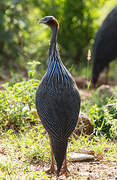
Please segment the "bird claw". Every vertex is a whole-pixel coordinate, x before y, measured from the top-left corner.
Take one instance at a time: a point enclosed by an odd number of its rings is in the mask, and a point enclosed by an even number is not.
[[[59,175],[63,175],[64,173],[65,177],[69,177],[70,175],[70,171],[65,167],[64,169],[64,166],[61,170],[61,174]]]
[[[54,174],[56,172],[54,166],[53,167],[49,167],[51,168],[47,170],[46,173],[49,174]]]

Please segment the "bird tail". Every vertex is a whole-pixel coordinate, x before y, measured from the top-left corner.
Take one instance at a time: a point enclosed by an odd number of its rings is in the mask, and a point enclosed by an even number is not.
[[[57,175],[59,178],[59,175],[63,162],[65,158],[67,146],[68,140],[64,139],[66,140],[62,141],[56,139],[52,137],[51,138],[51,143],[53,152],[57,165]]]

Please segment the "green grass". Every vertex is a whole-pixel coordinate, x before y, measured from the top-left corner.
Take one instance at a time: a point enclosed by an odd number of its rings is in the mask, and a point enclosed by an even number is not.
[[[35,171],[33,164],[35,164],[43,162],[48,162],[50,157],[49,153],[48,138],[43,128],[42,129],[42,125],[41,125],[39,126],[38,126],[28,130],[27,131],[22,133],[22,132],[17,133],[12,130],[10,130],[3,134],[0,139],[0,150],[3,149],[3,155],[1,152],[0,161],[0,178],[4,177],[4,178],[8,179],[11,177],[12,179],[18,177],[18,174],[22,174],[20,178],[26,176],[24,177],[28,178],[33,175],[35,177],[41,177],[40,173]]]
[[[24,179],[22,178],[27,179],[33,178],[34,179],[38,178],[42,179],[45,178],[49,179],[44,172],[44,168],[40,173],[40,166],[47,166],[48,162],[50,162],[50,149],[48,136],[42,126],[41,124],[40,126],[36,126],[23,132],[16,133],[12,130],[10,130],[3,134],[0,139],[0,179],[17,179],[15,178]],[[117,161],[117,143],[110,142],[107,138],[103,137],[94,137],[93,139],[89,140],[85,137],[80,137],[76,140],[72,136],[69,141],[68,148],[68,154],[71,152],[78,152],[79,149],[81,149],[85,148],[93,150],[95,153],[95,155],[101,154],[104,158],[109,160],[112,161]],[[38,167],[36,170],[36,166]]]
[[[37,86],[39,82],[39,80],[35,79],[30,79],[32,80],[18,82],[16,83],[11,81],[3,85],[4,89],[3,91],[0,91],[0,128],[1,132],[3,131],[7,131],[8,129],[12,129],[16,131],[22,130],[22,131],[26,128],[33,127],[33,125],[36,125],[40,123],[40,120],[37,114],[36,108],[35,105],[35,95]],[[89,116],[92,120],[95,129],[96,135],[103,135],[108,137],[109,138],[114,139],[116,138],[117,126],[117,98],[113,97],[107,97],[106,93],[101,98],[98,94],[98,89],[96,92],[95,89],[91,97],[87,99],[83,100],[82,99],[81,111],[82,111],[89,115]],[[108,107],[108,104],[116,104],[111,108]],[[114,90],[116,94],[117,89],[116,86]]]
[[[105,159],[113,160],[117,161],[117,150],[116,152],[117,147],[117,143],[114,143],[105,137],[103,135],[102,137],[94,136],[90,141],[87,137],[81,136],[77,139],[77,140],[73,138],[72,139],[69,144],[69,148],[68,146],[69,153],[70,152],[74,151],[77,152],[81,149],[89,149],[94,151],[96,156],[97,155],[100,154],[105,157]],[[105,152],[106,150],[106,154]]]
[[[98,135],[103,135],[107,137],[107,138],[116,139],[117,139],[117,99],[114,95],[110,97],[108,97],[108,95],[103,93],[102,96],[99,96],[98,88],[97,90],[93,90],[92,96],[84,100],[82,100],[81,111],[85,112],[90,118],[92,120],[95,130],[95,134]],[[115,86],[113,89],[116,95],[117,89]]]

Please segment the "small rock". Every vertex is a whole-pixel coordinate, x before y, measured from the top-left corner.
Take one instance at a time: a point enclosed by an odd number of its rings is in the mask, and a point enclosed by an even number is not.
[[[113,104],[108,104],[106,105],[109,110],[113,110],[112,109],[117,107],[117,103],[111,103]]]
[[[80,112],[77,125],[75,130],[74,131],[75,135],[79,136],[81,134],[85,135],[89,135],[93,133],[94,129],[94,128],[93,124],[91,120],[85,113],[81,112]]]
[[[79,153],[85,154],[94,155],[96,153],[92,150],[88,149],[81,149],[80,148]]]
[[[99,97],[103,98],[104,100],[106,95],[106,97],[111,97],[115,96],[115,94],[112,88],[108,85],[103,85],[98,88],[98,93]]]
[[[85,154],[77,153],[73,153],[68,155],[70,161],[75,162],[87,161],[94,160],[94,156],[93,155]]]

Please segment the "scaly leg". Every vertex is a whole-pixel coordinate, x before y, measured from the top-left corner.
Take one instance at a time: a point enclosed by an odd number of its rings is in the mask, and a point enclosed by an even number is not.
[[[70,173],[67,167],[66,154],[65,157],[63,164],[63,167],[61,171],[61,174],[63,174],[67,177],[69,177]]]
[[[52,147],[50,142],[51,154],[51,164],[50,169],[47,170],[46,173],[50,174],[55,172],[54,161],[54,159]]]

